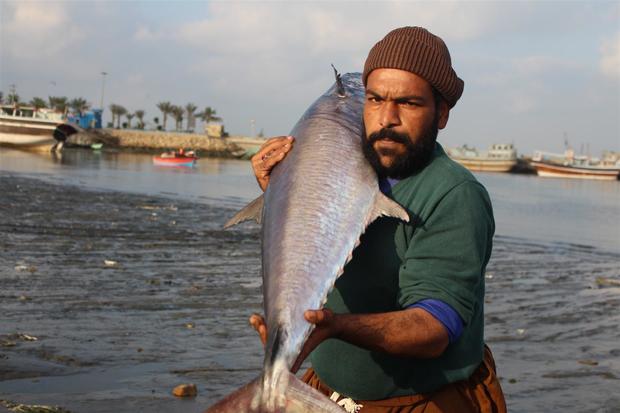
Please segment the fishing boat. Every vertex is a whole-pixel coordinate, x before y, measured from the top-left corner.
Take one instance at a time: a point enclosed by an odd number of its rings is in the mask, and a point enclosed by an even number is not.
[[[612,152],[606,152],[601,159],[583,155],[576,155],[572,149],[568,148],[564,154],[559,154],[540,151],[535,151],[530,164],[535,168],[538,175],[544,177],[586,179],[603,180],[618,180],[620,173],[620,154]]]
[[[0,146],[7,146],[20,149],[36,151],[61,149],[63,143],[69,136],[78,132],[80,128],[67,122],[63,115],[48,109],[38,109],[33,107],[14,105],[0,105]]]
[[[193,167],[196,163],[198,158],[194,151],[190,151],[186,152],[181,149],[179,151],[165,152],[158,156],[153,157],[153,163],[158,166],[165,166],[188,167]]]
[[[486,151],[479,152],[474,148],[464,145],[460,147],[447,149],[448,156],[468,169],[472,171],[497,172],[508,172],[514,168],[518,161],[517,156],[517,152],[513,144],[494,144]]]

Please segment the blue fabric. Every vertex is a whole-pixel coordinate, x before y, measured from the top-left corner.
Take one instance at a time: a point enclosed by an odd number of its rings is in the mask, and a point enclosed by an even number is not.
[[[381,191],[382,192],[387,195],[391,193],[391,188],[400,181],[399,179],[395,179],[391,178],[387,177],[389,178],[383,178],[379,180],[379,187]]]
[[[449,338],[449,342],[452,343],[456,341],[461,335],[463,331],[463,321],[455,310],[448,304],[440,300],[432,299],[424,299],[406,308],[421,308],[429,313],[444,325],[447,331]]]

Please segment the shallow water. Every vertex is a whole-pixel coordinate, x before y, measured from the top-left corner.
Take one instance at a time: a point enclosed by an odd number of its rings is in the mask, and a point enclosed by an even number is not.
[[[261,308],[258,226],[249,223],[224,232],[220,225],[244,202],[258,193],[246,162],[201,159],[197,170],[156,170],[145,155],[71,152],[60,162],[2,151],[0,155],[0,301],[3,314],[0,326],[0,398],[26,403],[60,405],[74,412],[196,412],[257,375],[262,361],[262,348],[247,324],[247,315]],[[602,185],[544,180],[533,177],[480,174],[493,199],[498,229],[494,253],[487,272],[486,338],[493,351],[511,412],[547,412],[551,411],[620,412],[620,287],[600,287],[597,278],[620,280],[620,250],[617,246],[619,183]],[[175,399],[170,393],[175,384],[196,382],[200,394],[193,400]]]

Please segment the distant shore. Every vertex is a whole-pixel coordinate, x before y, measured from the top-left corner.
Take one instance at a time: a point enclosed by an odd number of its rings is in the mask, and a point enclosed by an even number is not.
[[[242,158],[256,151],[262,140],[243,137],[214,137],[204,134],[162,131],[154,131],[119,129],[106,128],[104,129],[96,129],[74,135],[70,139],[69,144],[80,146],[89,146],[94,143],[103,143],[104,147],[137,152],[152,153],[158,153],[168,150],[174,150],[180,148],[191,149],[195,151],[201,156],[209,156],[229,158]]]

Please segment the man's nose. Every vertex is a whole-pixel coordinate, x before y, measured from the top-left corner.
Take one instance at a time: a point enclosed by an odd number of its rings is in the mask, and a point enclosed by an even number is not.
[[[380,126],[383,128],[389,128],[400,125],[400,118],[398,109],[398,105],[394,102],[389,101],[384,103],[381,114],[380,121]]]

